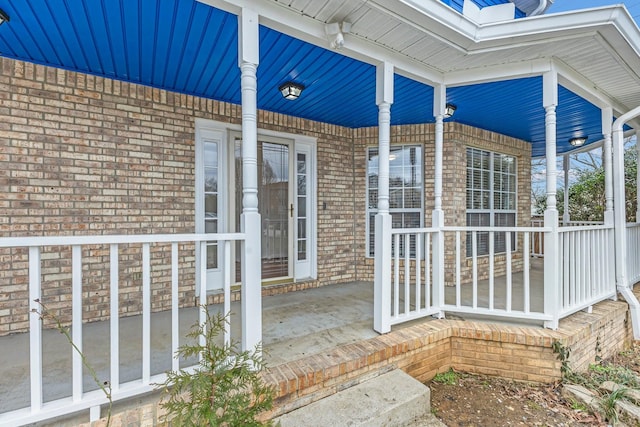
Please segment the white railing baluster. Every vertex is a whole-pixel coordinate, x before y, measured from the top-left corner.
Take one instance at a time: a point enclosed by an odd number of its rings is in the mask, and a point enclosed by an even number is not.
[[[524,232],[523,235],[524,239],[523,244],[523,248],[524,252],[523,259],[524,264],[523,271],[523,281],[524,303],[524,313],[530,313],[530,259],[531,255],[530,250],[530,232]]]
[[[456,277],[456,284],[455,282],[456,290],[456,306],[459,307],[461,306],[461,267],[460,262],[461,254],[460,256],[461,249],[461,245],[460,232],[456,230]]]
[[[39,247],[29,247],[29,305],[31,309],[29,316],[30,332],[29,330],[30,346],[30,385],[31,407],[31,412],[38,412],[41,410],[43,401],[42,376],[42,323],[39,316],[32,312],[42,313],[42,307],[38,303],[41,299],[41,259]]]
[[[572,307],[576,304],[576,270],[578,269],[576,265],[576,257],[577,255],[576,250],[575,233],[571,233],[569,236],[569,253],[574,256],[569,257],[570,261],[570,280],[569,287],[570,291],[569,298],[569,306]]]
[[[143,243],[142,248],[142,333],[142,383],[147,385],[150,381],[150,365],[151,357],[150,336],[151,300],[150,265],[150,243]]]
[[[119,376],[120,367],[119,366],[119,265],[118,244],[111,244],[110,247],[110,354],[110,380],[112,392],[118,391],[120,383]]]
[[[231,260],[231,241],[224,241],[224,272],[223,276],[224,298],[224,314],[230,316],[231,308],[231,273],[232,269]],[[231,342],[231,325],[229,321],[229,324],[225,325],[224,336],[224,343],[229,346]]]
[[[82,249],[80,245],[72,245],[72,341],[77,348],[77,352],[73,347],[69,350],[72,352],[72,398],[76,403],[82,399],[83,389],[83,371],[82,358],[81,354],[83,350],[82,325]]]
[[[420,312],[421,306],[421,288],[422,284],[421,271],[421,257],[422,233],[416,233],[415,236],[416,241],[415,244],[416,249],[415,254],[415,280],[415,310]]]
[[[424,300],[425,302],[424,307],[428,309],[432,307],[431,298],[431,285],[432,281],[431,264],[431,234],[427,233],[425,236],[425,285]]]
[[[494,309],[494,300],[495,296],[494,292],[495,280],[495,234],[492,230],[489,233],[489,309],[492,310]]]
[[[393,291],[394,295],[393,316],[399,316],[399,268],[400,250],[399,243],[400,235],[395,233],[394,238],[394,246],[393,250],[394,266],[394,282]]]
[[[205,328],[207,316],[207,244],[206,240],[205,241],[200,242],[200,271],[195,274],[200,274],[200,280],[199,301],[200,305],[199,312],[199,325]],[[204,347],[206,344],[206,337],[205,339],[206,328],[202,330],[204,333],[199,336],[199,345]],[[199,359],[202,360],[202,355],[199,355]]]
[[[512,307],[512,265],[511,242],[511,233],[506,231],[505,236],[505,248],[506,270],[506,311],[511,313]]]
[[[178,371],[180,366],[180,360],[177,352],[179,345],[179,300],[178,296],[179,290],[179,247],[177,242],[173,242],[171,245],[171,270],[172,274],[171,289],[171,345],[172,367],[172,371]]]
[[[478,270],[477,247],[477,232],[473,230],[472,235],[472,306],[475,310],[477,308],[478,298]]]
[[[406,233],[404,236],[404,275],[404,313],[405,315],[409,314],[410,310],[411,295],[410,294],[410,255],[410,234]]]

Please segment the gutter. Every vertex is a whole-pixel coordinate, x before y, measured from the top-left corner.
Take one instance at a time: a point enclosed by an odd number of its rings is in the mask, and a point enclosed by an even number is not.
[[[540,15],[544,13],[548,5],[548,1],[546,0],[540,0],[540,2],[537,8],[532,11],[528,16],[535,16]]]
[[[624,114],[614,121],[612,128],[613,154],[613,169],[614,173],[622,174],[622,179],[614,179],[614,225],[615,247],[615,265],[617,289],[629,305],[630,309],[634,339],[640,339],[640,303],[632,291],[632,287],[627,278],[626,266],[627,248],[626,239],[625,190],[624,167],[624,137],[623,128],[626,123],[640,115],[640,107],[637,107],[632,110]]]

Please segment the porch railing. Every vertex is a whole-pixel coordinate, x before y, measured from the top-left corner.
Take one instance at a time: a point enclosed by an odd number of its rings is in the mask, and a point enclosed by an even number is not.
[[[532,287],[531,252],[531,240],[533,235],[550,231],[543,227],[444,227],[445,234],[450,242],[448,247],[453,249],[451,257],[455,258],[450,280],[454,284],[445,289],[447,296],[444,307],[444,311],[534,320],[547,320],[551,317],[544,312],[542,288]]]
[[[452,227],[416,229],[392,229],[391,288],[391,325],[421,317],[448,312],[548,322],[552,326],[559,319],[616,295],[613,226],[595,225],[558,228],[558,270],[554,283],[544,284],[544,261],[532,258],[531,239],[542,233],[550,239],[553,229],[545,227]],[[640,249],[640,226],[629,227],[628,237]],[[436,275],[436,259],[443,260],[444,271]],[[636,266],[629,275],[640,278],[640,267]],[[441,248],[441,253],[436,255],[435,248]],[[634,247],[629,243],[629,251],[635,251]]]
[[[109,402],[102,390],[85,391],[83,383],[87,378],[80,354],[69,345],[68,350],[71,354],[70,395],[45,402],[43,380],[48,373],[43,366],[43,323],[39,315],[44,308],[38,303],[48,298],[42,292],[47,290],[46,277],[42,269],[48,258],[62,262],[62,256],[51,252],[69,254],[71,297],[71,335],[73,343],[83,352],[83,329],[87,326],[83,321],[83,293],[83,275],[90,276],[91,272],[83,268],[83,257],[95,256],[96,245],[101,245],[105,261],[99,268],[108,286],[108,332],[104,338],[109,340],[108,380],[114,401],[142,394],[154,390],[153,384],[163,382],[167,374],[152,374],[151,367],[152,354],[151,346],[152,284],[157,277],[170,281],[171,370],[180,369],[180,361],[174,356],[179,344],[179,284],[179,270],[187,267],[195,276],[200,290],[191,289],[198,295],[200,323],[204,322],[207,290],[206,268],[194,269],[193,262],[198,254],[200,266],[207,266],[207,243],[218,242],[218,250],[224,250],[224,313],[229,313],[231,281],[231,243],[245,241],[244,233],[228,234],[203,234],[45,237],[0,238],[0,250],[22,253],[27,258],[28,280],[28,323],[30,368],[29,373],[29,395],[25,397],[28,406],[0,413],[0,425],[21,425],[88,409],[92,420],[100,417],[100,406]],[[120,361],[121,319],[120,294],[121,273],[136,270],[135,279],[141,289],[141,346],[142,352],[138,380],[121,382],[121,365],[127,361]],[[158,246],[170,246],[170,259],[159,260]],[[137,256],[122,256],[123,248],[137,247]],[[152,275],[153,266],[170,265],[170,269]],[[69,278],[54,274],[52,280],[62,281],[64,286],[68,286]],[[228,328],[224,334],[225,343],[230,340],[230,332]],[[190,266],[180,265],[185,262]]]
[[[640,264],[637,260],[637,255],[640,254],[640,223],[628,223],[627,228],[627,273],[629,280],[628,286],[632,286],[640,281]]]
[[[435,239],[439,238],[438,230],[427,228],[423,229],[405,229],[392,231],[392,262],[393,266],[392,270],[393,278],[391,292],[391,315],[390,324],[396,324],[419,318],[437,314],[440,310],[438,298],[434,298],[433,285],[438,282],[434,275],[434,264],[438,262],[434,250]]]
[[[590,225],[592,226],[562,227],[558,229],[559,239],[559,266],[558,277],[560,301],[560,318],[565,317],[575,312],[589,307],[596,303],[616,296],[615,271],[614,236],[614,226],[602,225]]]

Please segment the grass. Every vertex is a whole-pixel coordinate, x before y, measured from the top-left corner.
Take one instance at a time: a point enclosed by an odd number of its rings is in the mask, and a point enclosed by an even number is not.
[[[612,381],[622,386],[625,386],[629,388],[640,388],[640,380],[635,372],[625,367],[622,367],[609,364],[595,364],[590,366],[589,370],[591,374],[592,379],[599,383],[606,381]]]
[[[625,398],[628,389],[620,388],[612,392],[603,396],[600,402],[603,411],[606,419],[614,424],[618,422],[619,416],[618,411],[616,407],[616,402]]]
[[[433,382],[441,384],[450,385],[456,385],[460,376],[457,372],[450,368],[448,371],[436,374],[432,380]]]

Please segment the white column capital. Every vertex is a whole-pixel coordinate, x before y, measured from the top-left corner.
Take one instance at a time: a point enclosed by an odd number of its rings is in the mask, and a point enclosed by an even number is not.
[[[546,182],[547,204],[547,210],[557,211],[557,201],[556,197],[557,189],[556,146],[556,105],[550,104],[545,107],[546,155]]]
[[[377,66],[376,71],[376,104],[380,105],[385,103],[389,104],[393,104],[394,100],[394,65],[386,61]]]
[[[614,208],[613,191],[612,155],[612,135],[613,109],[610,107],[602,108],[602,123],[603,143],[602,150],[604,174],[605,174],[605,208],[604,219],[607,224],[613,221],[612,214]]]
[[[259,64],[259,16],[255,11],[246,8],[242,8],[241,12],[238,16],[238,64],[241,68],[243,63]]]

